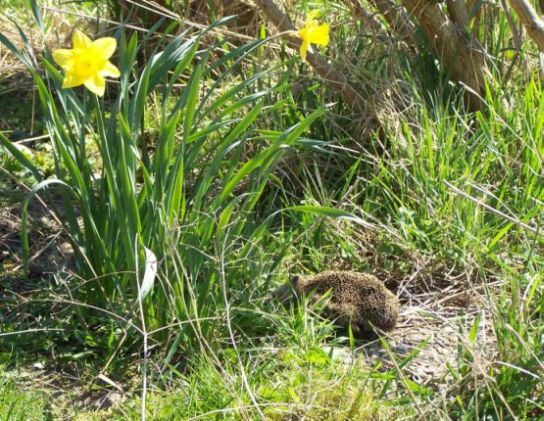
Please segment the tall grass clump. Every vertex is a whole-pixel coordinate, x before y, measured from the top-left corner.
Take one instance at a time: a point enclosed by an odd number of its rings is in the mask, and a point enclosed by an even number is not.
[[[110,86],[106,101],[80,89],[62,89],[63,76],[53,63],[51,51],[46,47],[43,58],[37,59],[23,31],[19,32],[27,51],[20,49],[2,34],[0,39],[27,67],[33,76],[54,154],[54,176],[47,178],[1,134],[2,143],[33,175],[36,182],[24,206],[26,213],[36,194],[47,194],[57,216],[62,222],[75,251],[77,276],[69,278],[70,293],[90,311],[107,310],[126,320],[142,319],[141,323],[126,322],[141,333],[153,331],[156,335],[164,334],[167,326],[180,326],[175,345],[184,340],[190,342],[212,330],[228,301],[228,288],[243,285],[243,279],[254,279],[255,274],[247,273],[240,278],[241,262],[247,261],[265,235],[270,218],[259,220],[254,211],[275,162],[324,111],[317,110],[286,131],[258,131],[254,127],[257,118],[270,111],[264,107],[263,98],[270,90],[257,90],[254,83],[271,69],[246,77],[240,62],[264,42],[256,41],[229,51],[222,47],[201,49],[203,35],[209,43],[213,27],[201,32],[184,32],[173,38],[163,37],[143,67],[137,67],[140,44],[136,33],[126,40],[122,28],[117,31],[120,46],[117,59],[121,74],[120,83]],[[23,226],[23,246],[27,266],[29,251],[27,227]],[[99,152],[94,164],[89,155],[91,147]],[[242,183],[245,187],[242,194],[232,192]],[[42,28],[39,12],[35,7],[35,16]],[[229,276],[229,270],[238,271],[235,276]],[[234,277],[237,285],[228,285]]]

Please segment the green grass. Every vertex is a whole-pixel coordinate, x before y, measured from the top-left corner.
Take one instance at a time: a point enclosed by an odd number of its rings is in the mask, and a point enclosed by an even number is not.
[[[350,113],[325,83],[310,76],[307,66],[281,49],[246,54],[247,46],[231,47],[221,39],[212,55],[203,54],[200,46],[184,50],[183,66],[152,54],[166,49],[175,55],[177,41],[163,37],[138,54],[135,41],[122,44],[119,60],[125,76],[106,102],[95,103],[85,94],[57,89],[61,77],[53,65],[35,76],[44,116],[39,119],[53,140],[54,149],[39,151],[50,164],[19,156],[19,161],[0,150],[2,168],[27,185],[56,176],[78,195],[52,190],[54,200],[62,199],[76,213],[62,217],[79,253],[79,277],[60,272],[38,282],[0,273],[0,350],[10,363],[0,371],[0,419],[140,419],[142,404],[148,419],[395,419],[399,418],[474,419],[538,419],[543,418],[544,342],[544,136],[544,92],[539,75],[515,66],[508,80],[503,78],[508,65],[503,51],[511,34],[502,14],[495,30],[482,35],[489,51],[504,60],[490,71],[483,113],[465,113],[458,90],[445,81],[430,56],[412,55],[375,42],[370,36],[358,37],[347,10],[336,2],[313,2],[324,6],[336,27],[329,53],[359,87],[389,88],[390,97],[383,100],[383,131],[355,141]],[[450,320],[461,338],[448,373],[439,385],[422,383],[408,374],[413,354],[393,366],[343,363],[354,347],[347,338],[335,338],[330,324],[319,317],[319,308],[286,309],[266,299],[271,289],[294,273],[311,273],[334,267],[378,273],[400,292],[404,305],[424,303],[426,309]],[[113,392],[122,387],[124,397],[110,408],[73,405],[82,393]],[[159,258],[159,273],[148,295],[139,301],[139,284],[145,272],[144,245]],[[3,118],[1,130],[28,127],[29,109],[7,102],[13,113]],[[24,376],[38,356],[50,370],[35,387],[29,387]],[[45,383],[68,373],[73,382],[61,382],[57,400]],[[446,299],[466,292],[470,304],[456,307]],[[147,337],[148,354],[144,359],[143,333],[158,329]],[[9,183],[10,195],[27,192]],[[183,86],[173,86],[175,70]],[[527,66],[537,66],[527,53]]]
[[[50,419],[47,414],[49,406],[47,396],[42,392],[33,388],[28,390],[23,390],[16,386],[16,382],[6,376],[5,368],[0,367],[0,419],[14,421],[33,420],[45,420]]]

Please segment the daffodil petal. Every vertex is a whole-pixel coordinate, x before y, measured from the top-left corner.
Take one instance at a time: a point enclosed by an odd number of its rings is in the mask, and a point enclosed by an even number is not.
[[[107,61],[104,67],[99,73],[101,76],[106,77],[113,77],[115,78],[120,77],[120,72],[118,68],[109,61]]]
[[[117,44],[115,38],[109,37],[103,37],[105,38],[100,38],[92,42],[92,47],[95,52],[102,58],[107,60],[114,54]]]
[[[302,59],[306,59],[307,53],[308,51],[312,51],[310,46],[313,44],[324,46],[329,44],[329,24],[319,24],[317,19],[321,14],[321,10],[313,10],[307,14],[307,19],[303,28],[298,31],[298,35],[302,40],[300,48],[300,52]]]
[[[91,39],[79,30],[75,30],[73,34],[72,41],[74,50],[75,49],[81,49],[90,47],[92,43]]]
[[[73,49],[69,50],[63,49],[56,50],[53,54],[54,61],[65,71],[65,76],[63,82],[63,88],[71,88],[82,84],[93,93],[99,96],[103,96],[105,91],[106,77],[120,77],[120,70],[108,60],[114,53],[117,46],[116,40],[111,37],[106,37],[93,41],[80,31],[76,30],[73,35]]]
[[[309,42],[315,44],[324,46],[328,45],[329,41],[329,24],[322,24],[313,30],[308,38],[309,38]]]
[[[103,96],[105,91],[105,81],[104,77],[100,76],[101,75],[96,74],[87,79],[84,83],[85,87],[95,94],[99,96]]]
[[[309,45],[306,41],[307,40],[304,40],[301,45],[300,48],[300,54],[302,59],[305,60],[306,58]]]
[[[54,60],[57,64],[63,68],[69,67],[70,63],[74,56],[74,54],[73,50],[65,49],[58,49],[53,52],[53,56]]]
[[[83,84],[84,82],[85,81],[78,77],[73,73],[69,72],[67,72],[64,78],[62,87],[63,89],[72,88]]]

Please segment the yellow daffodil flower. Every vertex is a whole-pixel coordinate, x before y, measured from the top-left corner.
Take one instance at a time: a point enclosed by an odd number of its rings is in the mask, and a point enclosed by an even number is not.
[[[98,96],[103,96],[105,89],[105,77],[119,77],[120,73],[117,67],[112,64],[109,60],[113,54],[116,48],[116,39],[109,37],[100,38],[94,41],[81,32],[76,29],[72,39],[73,45],[73,49],[59,49],[53,52],[53,57],[55,61],[65,72],[65,77],[63,83],[62,88],[70,88],[82,85]]]
[[[299,38],[302,38],[302,43],[300,47],[300,54],[303,60],[306,60],[307,53],[310,48],[310,44],[313,44],[325,46],[329,43],[329,24],[323,24],[319,25],[317,19],[321,11],[316,10],[308,13],[306,22],[304,27],[298,31]]]

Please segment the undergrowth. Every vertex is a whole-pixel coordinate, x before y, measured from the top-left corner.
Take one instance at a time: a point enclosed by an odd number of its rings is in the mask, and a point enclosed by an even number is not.
[[[363,26],[351,25],[351,15],[341,2],[304,2],[289,10],[300,17],[307,8],[320,6],[334,29],[327,53],[363,92],[375,93],[381,112],[381,128],[359,137],[359,127],[341,100],[277,39],[233,43],[215,28],[187,30],[176,37],[153,32],[130,36],[121,25],[112,29],[120,44],[119,61],[123,76],[101,101],[79,90],[60,90],[62,76],[49,59],[56,14],[46,14],[41,27],[44,52],[28,39],[4,43],[31,73],[40,104],[30,115],[42,113],[32,135],[49,137],[25,149],[16,131],[28,127],[29,107],[8,101],[10,130],[3,118],[0,184],[7,205],[25,199],[16,228],[0,225],[10,252],[1,256],[4,270],[0,275],[0,400],[0,419],[135,419],[144,414],[150,419],[539,419],[543,416],[544,336],[543,304],[544,140],[542,136],[544,97],[540,74],[521,71],[533,63],[530,54],[508,71],[509,28],[504,17],[483,39],[496,60],[489,72],[483,112],[466,112],[460,87],[450,85],[432,58],[406,51],[393,42],[377,43]],[[414,306],[424,308],[435,319],[448,320],[458,331],[445,372],[426,382],[409,371],[422,348],[382,361],[363,357],[353,339],[338,336],[316,306],[283,307],[269,299],[271,290],[294,274],[309,274],[328,269],[346,269],[375,273],[397,292],[406,311],[405,329]],[[58,237],[74,247],[72,261],[59,261],[38,280],[27,277],[31,256],[50,250],[41,243],[24,242],[29,234],[50,232],[25,222],[32,212],[46,215]],[[25,5],[13,3],[15,23],[33,14]],[[154,30],[175,33],[178,27],[159,22]],[[86,12],[112,12],[86,3]],[[393,346],[383,337],[382,348],[392,353]],[[51,212],[36,205],[41,197]],[[419,345],[429,347],[430,333]],[[14,229],[23,239],[13,240]]]

